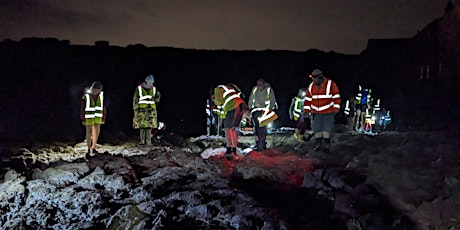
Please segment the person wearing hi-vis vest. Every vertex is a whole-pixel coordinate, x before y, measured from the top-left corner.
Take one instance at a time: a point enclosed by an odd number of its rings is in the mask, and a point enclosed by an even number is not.
[[[338,87],[333,81],[324,76],[321,70],[315,69],[310,75],[313,81],[307,88],[307,93],[304,105],[304,113],[310,112],[311,114],[312,127],[316,141],[316,145],[313,151],[320,151],[321,149],[325,152],[329,152],[330,148],[330,136],[334,128],[335,114],[339,112],[341,100]]]
[[[218,85],[214,90],[213,100],[214,104],[221,107],[220,119],[223,119],[223,127],[225,135],[227,151],[226,150],[225,156],[228,160],[232,160],[232,155],[236,153],[236,150],[238,142],[238,136],[236,128],[240,126],[240,123],[243,117],[249,117],[247,105],[245,103],[240,97],[240,93],[233,86],[227,85]]]
[[[304,135],[305,131],[309,125],[309,123],[308,114],[304,114],[303,111],[304,102],[306,94],[306,89],[304,88],[300,88],[302,89],[299,89],[298,95],[293,98],[292,99],[291,104],[289,108],[289,112],[290,120],[292,120],[296,122],[296,127],[294,133],[294,137],[300,142],[304,142]]]
[[[156,104],[160,102],[161,94],[153,84],[154,82],[154,78],[152,75],[148,75],[143,83],[136,87],[134,94],[133,101],[133,109],[134,113],[133,122],[133,129],[140,129],[140,140],[139,145],[152,145],[151,138],[151,130],[158,128],[157,113]]]
[[[266,83],[264,79],[261,78],[257,80],[257,85],[253,87],[248,102],[249,108],[251,111],[251,115],[253,123],[255,136],[255,150],[262,151],[266,149],[267,126],[260,126],[257,118],[261,116],[262,110],[259,110],[263,108],[274,110],[277,109],[277,105],[275,95],[273,90],[270,86],[270,84]]]
[[[91,86],[85,93],[82,98],[81,108],[81,112],[80,117],[84,126],[85,124],[86,132],[86,141],[88,150],[85,156],[86,158],[90,158],[90,154],[98,153],[96,147],[100,131],[101,124],[105,124],[106,114],[106,110],[104,97],[104,93],[102,90],[103,86],[99,81],[95,81]]]

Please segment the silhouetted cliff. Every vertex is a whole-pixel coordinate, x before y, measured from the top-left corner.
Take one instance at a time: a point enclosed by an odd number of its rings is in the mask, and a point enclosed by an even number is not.
[[[108,117],[100,138],[120,138],[132,135],[132,99],[135,87],[150,73],[155,77],[155,84],[162,95],[158,108],[159,120],[165,122],[169,131],[187,136],[205,133],[205,102],[211,88],[219,84],[231,82],[237,84],[248,97],[258,78],[263,78],[273,86],[279,106],[277,126],[289,124],[288,109],[291,98],[296,95],[298,89],[309,84],[308,74],[315,68],[319,68],[330,78],[337,82],[343,99],[355,95],[358,84],[366,85],[372,89],[375,96],[382,99],[382,106],[392,110],[394,118],[394,128],[402,129],[418,127],[436,129],[448,127],[458,116],[459,50],[459,7],[453,7],[440,19],[436,20],[412,38],[402,39],[371,39],[361,55],[346,55],[332,52],[328,53],[313,49],[303,52],[266,50],[261,51],[200,50],[163,47],[146,47],[141,44],[124,47],[110,46],[109,41],[97,41],[94,46],[71,45],[68,40],[60,41],[53,38],[25,38],[18,42],[7,40],[0,43],[0,89],[3,95],[0,100],[0,139],[8,140],[44,141],[48,140],[79,141],[85,136],[79,117],[80,101],[85,87],[97,80],[102,82],[108,101]],[[420,81],[420,65],[426,72],[426,65],[430,65],[430,78],[423,77]],[[337,122],[343,122],[343,114],[337,114]],[[443,119],[435,123],[428,121],[437,117]],[[445,106],[452,103],[457,106]]]

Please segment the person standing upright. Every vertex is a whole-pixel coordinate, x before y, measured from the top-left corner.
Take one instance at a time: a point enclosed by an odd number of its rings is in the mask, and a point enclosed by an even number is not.
[[[160,102],[161,94],[153,84],[154,82],[154,78],[152,75],[148,75],[145,79],[145,81],[136,87],[134,94],[133,101],[133,109],[134,113],[133,122],[133,128],[140,130],[140,145],[152,145],[151,138],[151,130],[157,128],[158,128],[156,104]]]
[[[106,114],[106,109],[104,97],[103,86],[99,81],[95,81],[83,96],[82,98],[81,109],[80,117],[84,126],[85,124],[86,132],[86,141],[88,148],[85,158],[89,158],[90,154],[99,153],[96,149],[97,142],[100,134],[100,128],[102,124],[105,124]]]
[[[228,160],[232,160],[232,154],[236,153],[236,150],[238,142],[238,135],[236,129],[239,126],[243,116],[248,117],[248,109],[243,99],[241,99],[239,94],[236,89],[232,86],[228,85],[218,85],[214,90],[214,95],[213,100],[216,106],[222,106],[221,114],[220,116],[223,121],[223,127],[225,134],[226,144],[227,150],[225,155]]]
[[[304,112],[306,113],[310,112],[311,114],[312,127],[316,141],[315,151],[323,150],[323,152],[329,152],[330,148],[330,137],[334,127],[335,114],[339,112],[341,100],[338,87],[337,87],[336,83],[324,76],[321,70],[315,69],[310,75],[313,81],[308,87],[304,107]]]
[[[270,85],[271,84],[266,83],[264,79],[261,78],[257,80],[257,85],[253,87],[248,102],[249,109],[251,110],[251,115],[254,127],[255,139],[255,146],[256,150],[261,151],[265,150],[266,146],[267,126],[260,126],[258,118],[262,115],[263,111],[262,109],[268,109],[273,110],[277,108],[276,98],[273,90]]]
[[[361,85],[359,85],[359,89],[358,93],[355,97],[355,118],[354,116],[355,130],[358,131],[363,131],[365,126],[365,120],[366,112],[370,107],[370,102],[372,101],[371,96],[371,89],[361,87]]]

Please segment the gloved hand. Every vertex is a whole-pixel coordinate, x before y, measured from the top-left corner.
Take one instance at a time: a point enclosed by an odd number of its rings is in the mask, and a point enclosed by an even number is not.
[[[293,120],[293,116],[291,114],[290,116],[290,120]]]

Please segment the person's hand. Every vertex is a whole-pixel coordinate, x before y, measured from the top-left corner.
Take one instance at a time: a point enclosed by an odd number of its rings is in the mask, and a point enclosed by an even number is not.
[[[101,124],[105,124],[105,120],[104,122],[103,120]]]
[[[86,126],[84,125],[86,125],[86,122],[84,121],[82,121],[82,125]]]
[[[290,120],[293,120],[293,116],[291,114],[290,116]]]

